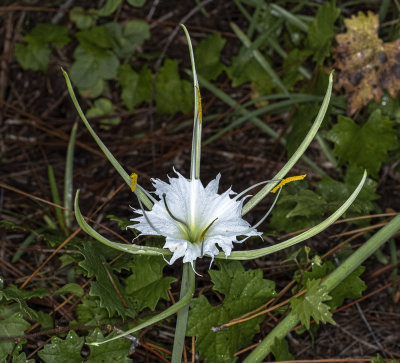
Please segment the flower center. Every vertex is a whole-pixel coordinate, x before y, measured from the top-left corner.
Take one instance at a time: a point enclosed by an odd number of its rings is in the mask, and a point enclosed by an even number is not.
[[[205,235],[210,228],[213,224],[218,218],[219,217],[216,218],[207,225],[206,228],[201,231],[201,233],[197,230],[196,226],[190,226],[184,221],[180,219],[173,215],[167,204],[165,192],[162,196],[165,208],[170,217],[177,222],[184,232],[186,237],[188,241],[194,244],[196,243],[203,242]],[[202,246],[202,255],[203,253],[203,244]]]

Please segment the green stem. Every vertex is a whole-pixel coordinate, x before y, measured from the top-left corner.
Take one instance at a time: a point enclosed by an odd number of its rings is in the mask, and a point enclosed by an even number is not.
[[[400,229],[400,215],[398,215],[384,227],[381,229],[362,246],[351,255],[347,260],[328,276],[329,277],[320,284],[327,289],[328,293],[337,286],[381,246],[394,234]],[[271,349],[276,339],[282,339],[295,327],[298,322],[297,316],[291,311],[286,318],[279,323],[257,347],[253,351],[243,362],[248,363],[261,362],[271,351]]]
[[[180,363],[182,360],[182,355],[187,325],[189,306],[189,304],[187,304],[178,311],[178,314],[175,333],[172,356],[171,363]],[[190,263],[185,263],[183,267],[183,272],[181,286],[180,295],[180,299],[186,295],[190,289],[192,285],[194,286],[195,277],[194,276],[194,271]]]

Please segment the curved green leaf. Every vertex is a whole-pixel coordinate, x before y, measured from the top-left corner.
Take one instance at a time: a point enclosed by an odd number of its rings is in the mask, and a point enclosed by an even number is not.
[[[68,91],[76,109],[80,117],[89,131],[92,136],[102,151],[106,156],[116,170],[121,176],[128,185],[131,186],[131,180],[129,175],[119,163],[97,135],[86,118],[78,102],[71,83],[68,74],[61,68],[67,84]],[[144,190],[141,186],[137,184],[134,192],[147,208],[150,209],[152,208],[153,204],[147,196]]]
[[[366,180],[367,174],[365,170],[363,176],[358,186],[342,206],[334,213],[324,221],[312,228],[286,241],[280,243],[276,245],[263,248],[255,250],[246,251],[242,251],[232,252],[230,256],[226,257],[224,253],[219,253],[221,254],[215,256],[215,258],[224,258],[236,260],[245,260],[258,258],[278,251],[294,245],[312,237],[319,233],[328,227],[338,219],[350,206],[356,198],[363,186]]]
[[[331,73],[329,78],[329,82],[327,90],[322,104],[314,123],[308,133],[299,147],[296,151],[288,161],[282,168],[274,177],[273,179],[283,179],[293,166],[303,154],[315,136],[323,120],[327,110],[331,95],[332,89],[333,77],[333,73]],[[242,215],[245,215],[247,213],[265,198],[266,195],[275,187],[277,183],[269,183],[260,191],[245,204],[242,210]]]
[[[144,246],[139,246],[134,244],[130,245],[114,242],[111,241],[101,235],[91,227],[87,223],[83,217],[80,210],[78,201],[79,197],[80,190],[78,190],[76,194],[75,199],[74,206],[76,219],[78,223],[82,230],[98,241],[112,248],[128,253],[132,254],[153,255],[170,255],[172,254],[169,250],[152,247]]]

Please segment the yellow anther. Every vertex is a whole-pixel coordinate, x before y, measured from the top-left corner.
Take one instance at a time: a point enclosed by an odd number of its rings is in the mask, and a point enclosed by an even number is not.
[[[201,97],[199,88],[195,86],[198,98],[198,110],[199,122],[201,125],[202,119],[202,110]]]
[[[289,183],[293,181],[303,180],[306,176],[307,175],[301,175],[299,176],[295,176],[283,179],[278,185],[271,190],[271,193],[275,193],[275,192],[286,184]]]
[[[137,184],[138,175],[136,173],[132,173],[130,176],[131,182],[131,191],[134,192]]]

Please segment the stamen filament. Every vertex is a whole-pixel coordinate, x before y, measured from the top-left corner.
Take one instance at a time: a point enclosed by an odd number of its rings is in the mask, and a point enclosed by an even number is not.
[[[237,200],[238,199],[249,191],[261,185],[270,183],[275,182],[280,182],[283,180],[281,179],[270,179],[272,180],[268,180],[261,182],[260,182],[248,188],[241,192],[233,198],[233,200]]]
[[[201,249],[201,258],[203,255],[204,246],[203,242],[205,235],[209,229],[213,224],[217,219],[218,221],[218,217],[214,219],[203,231],[200,236],[199,240],[202,244]]]
[[[172,213],[168,207],[166,200],[166,195],[165,192],[162,196],[164,203],[166,209],[171,218],[180,223],[184,225],[185,225],[186,228],[188,228],[187,224],[183,221],[175,217]]]

